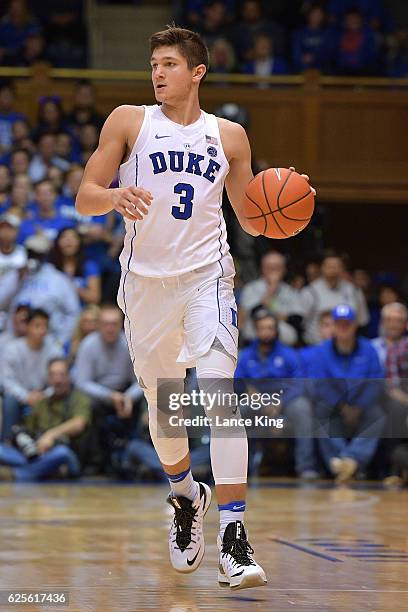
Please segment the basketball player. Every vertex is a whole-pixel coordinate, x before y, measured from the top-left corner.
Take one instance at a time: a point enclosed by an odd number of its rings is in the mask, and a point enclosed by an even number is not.
[[[150,38],[152,78],[157,106],[120,106],[111,113],[102,130],[98,147],[88,162],[76,202],[77,211],[85,215],[105,214],[115,208],[126,220],[125,244],[120,259],[123,271],[117,300],[125,315],[125,330],[135,371],[149,405],[149,426],[152,440],[172,489],[168,499],[175,513],[169,536],[170,559],[174,568],[181,572],[192,572],[199,566],[204,554],[203,519],[211,500],[210,487],[194,480],[191,472],[187,434],[184,426],[175,429],[159,419],[157,379],[178,379],[181,394],[187,367],[195,366],[200,385],[207,379],[232,380],[236,364],[238,335],[236,306],[233,293],[234,264],[229,251],[221,205],[224,182],[232,205],[243,229],[256,236],[243,215],[243,197],[246,186],[252,178],[250,146],[245,131],[239,124],[217,118],[200,109],[198,91],[208,69],[208,50],[199,35],[184,29],[169,27]],[[220,514],[218,583],[236,589],[266,584],[265,572],[254,560],[243,523],[244,518],[247,471],[247,440],[244,428],[235,435],[223,438],[212,431],[211,460]],[[119,167],[119,188],[108,189]],[[237,406],[228,408],[236,417]],[[227,408],[219,406],[220,414]]]

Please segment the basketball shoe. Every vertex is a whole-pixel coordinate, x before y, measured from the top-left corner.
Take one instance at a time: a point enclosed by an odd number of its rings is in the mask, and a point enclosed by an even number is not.
[[[229,586],[234,590],[265,585],[267,581],[264,570],[255,562],[252,556],[254,552],[248,541],[244,525],[241,521],[228,523],[224,533],[223,539],[218,535],[217,543],[219,552],[219,562],[218,581],[221,586]]]
[[[196,498],[192,501],[184,497],[178,497],[170,493],[166,501],[174,508],[174,517],[169,534],[169,543],[170,559],[173,566],[178,572],[189,573],[195,571],[199,566],[204,555],[205,547],[203,532],[203,519],[210,505],[211,499],[211,490],[207,484],[199,482],[199,489]]]

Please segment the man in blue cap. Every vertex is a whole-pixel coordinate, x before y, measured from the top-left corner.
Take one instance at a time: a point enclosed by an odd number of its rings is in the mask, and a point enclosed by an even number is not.
[[[352,478],[358,470],[363,470],[369,463],[375,452],[384,427],[384,413],[380,404],[381,383],[377,380],[383,378],[384,374],[376,352],[368,340],[357,336],[358,323],[355,311],[348,305],[340,304],[333,309],[332,314],[334,322],[334,336],[317,347],[311,358],[310,369],[313,378],[318,379],[314,386],[314,406],[315,414],[320,424],[319,445],[323,460],[335,477],[337,482],[344,482]]]

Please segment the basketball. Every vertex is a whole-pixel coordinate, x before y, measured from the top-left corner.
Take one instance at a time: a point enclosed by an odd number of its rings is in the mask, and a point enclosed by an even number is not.
[[[253,229],[270,238],[281,239],[292,237],[300,232],[308,225],[314,210],[314,193],[307,180],[294,170],[283,168],[269,168],[256,175],[249,183],[246,189],[244,204],[244,214]]]

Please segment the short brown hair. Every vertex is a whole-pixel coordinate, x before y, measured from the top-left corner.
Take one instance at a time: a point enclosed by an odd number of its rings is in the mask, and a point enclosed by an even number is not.
[[[169,25],[166,30],[161,31],[154,34],[150,37],[150,45],[151,55],[158,48],[164,46],[176,46],[182,56],[186,59],[188,67],[190,70],[199,65],[204,64],[206,68],[206,72],[202,80],[204,79],[208,71],[209,65],[209,52],[207,47],[200,35],[190,30],[177,27],[173,25]]]

